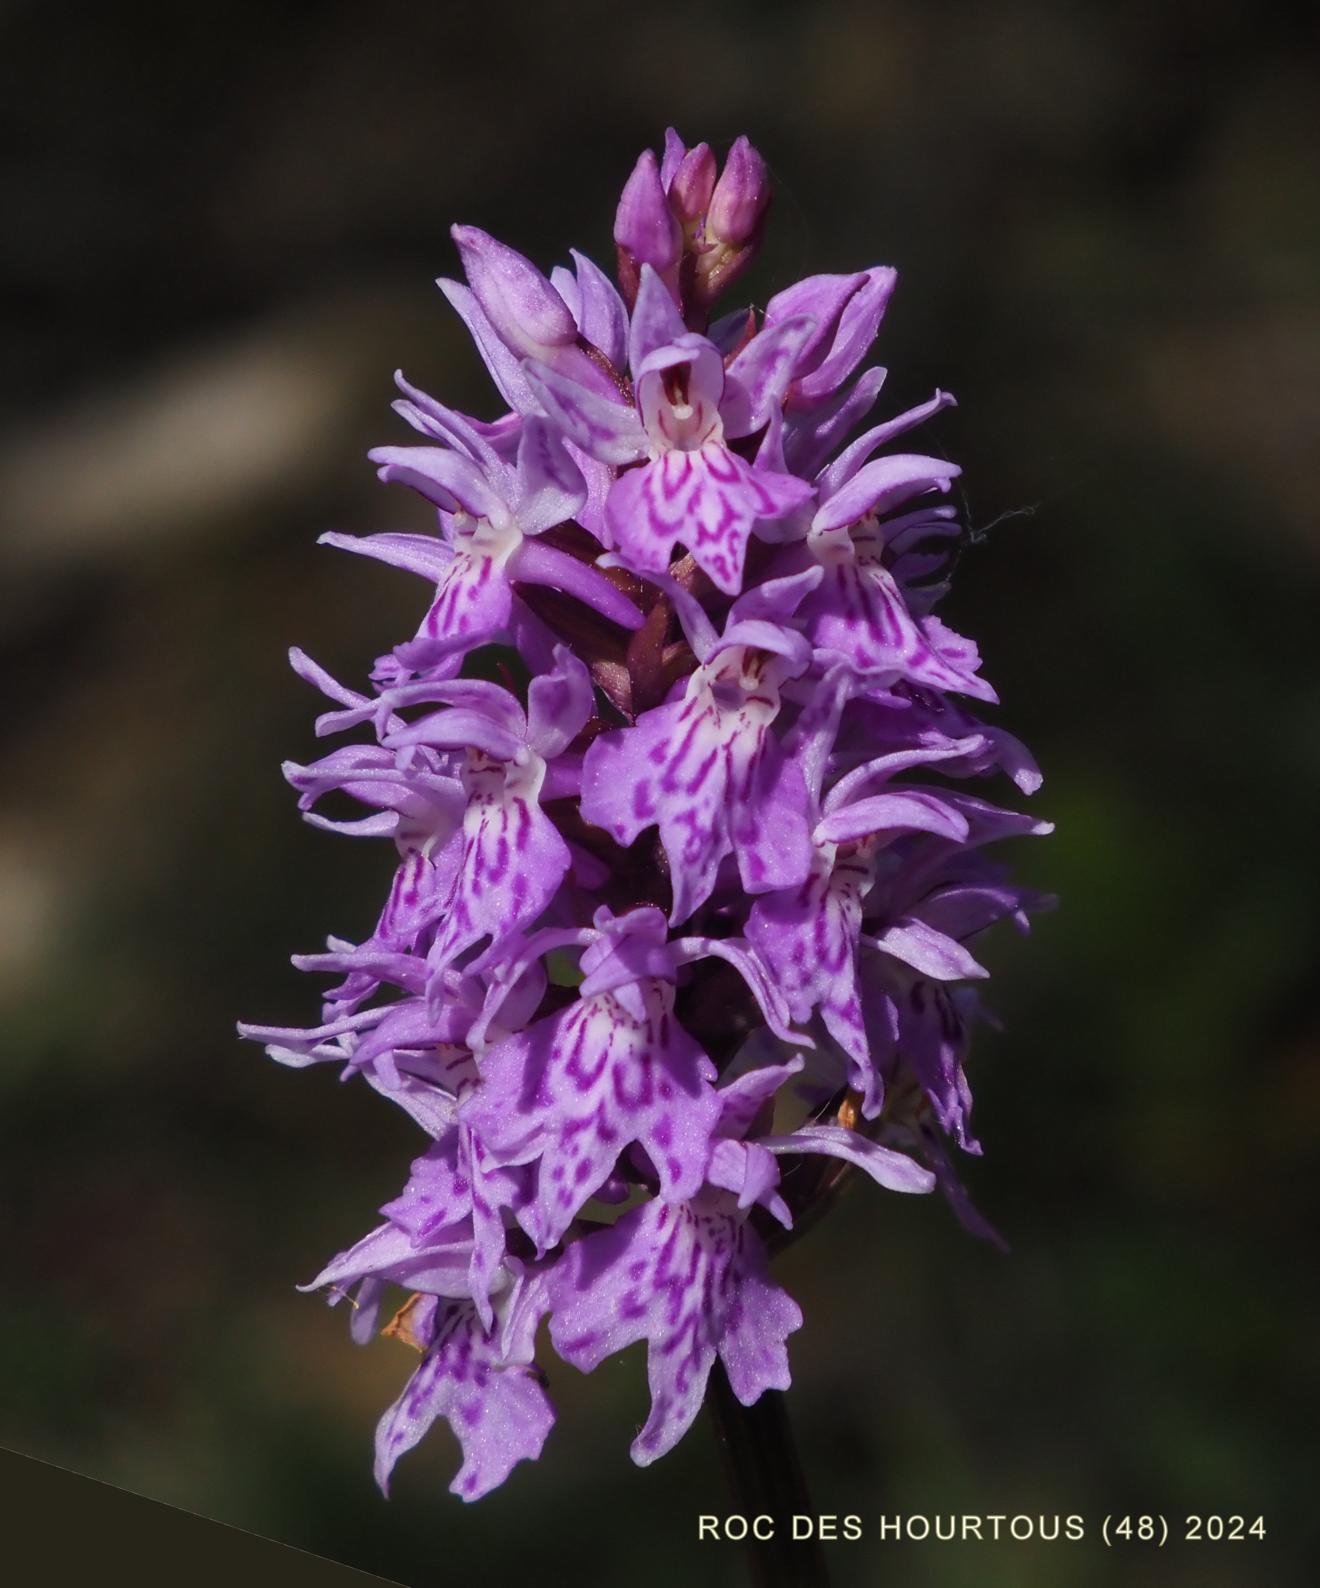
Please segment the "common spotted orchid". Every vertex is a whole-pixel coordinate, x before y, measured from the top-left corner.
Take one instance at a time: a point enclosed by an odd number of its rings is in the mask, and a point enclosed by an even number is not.
[[[1043,906],[984,853],[1001,840],[1049,829],[968,790],[997,776],[1033,794],[1041,778],[1022,744],[967,704],[997,702],[975,649],[937,617],[962,527],[930,425],[952,400],[944,394],[862,430],[886,373],[865,363],[896,285],[890,267],[810,277],[774,295],[763,312],[710,313],[759,250],[770,196],[765,162],[740,138],[724,161],[673,133],[633,168],[615,217],[619,288],[584,254],[550,271],[472,226],[453,229],[465,279],[440,283],[490,372],[503,409],[485,420],[457,413],[402,380],[398,412],[421,439],[370,453],[383,481],[408,485],[435,511],[430,531],[322,538],[424,578],[432,592],[415,633],[379,659],[368,691],[345,687],[298,650],[294,668],[331,703],[316,731],[343,741],[318,760],[285,766],[312,825],[389,845],[379,914],[295,965],[333,978],[316,1025],[240,1027],[286,1066],[333,1064],[401,1108],[421,1134],[406,1184],[306,1287],[350,1303],[352,1337],[400,1340],[421,1358],[378,1430],[376,1476],[384,1489],[397,1459],[443,1419],[463,1451],[453,1492],[475,1500],[541,1453],[554,1423],[547,1349],[580,1371],[645,1340],[652,1407],[631,1452],[645,1466],[683,1437],[716,1379],[744,1407],[790,1385],[789,1337],[811,1322],[771,1275],[771,1258],[855,1178],[901,1194],[943,1190],[966,1227],[994,1238],[959,1184],[948,1147],[975,1154],[967,1066],[985,929]]]

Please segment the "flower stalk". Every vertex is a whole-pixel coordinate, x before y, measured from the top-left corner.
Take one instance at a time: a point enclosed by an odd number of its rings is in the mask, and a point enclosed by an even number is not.
[[[765,1516],[774,1522],[764,1538],[751,1529],[744,1540],[750,1579],[755,1588],[828,1588],[830,1579],[825,1554],[815,1528],[816,1513],[804,1477],[788,1414],[787,1397],[780,1391],[768,1391],[751,1408],[740,1404],[721,1365],[712,1372],[707,1404],[727,1473],[736,1514],[750,1521]],[[800,1538],[794,1537],[793,1518],[810,1518],[813,1527]]]

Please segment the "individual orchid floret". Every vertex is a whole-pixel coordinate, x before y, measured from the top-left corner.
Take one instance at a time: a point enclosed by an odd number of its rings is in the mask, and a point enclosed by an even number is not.
[[[499,1164],[537,1164],[537,1192],[517,1217],[541,1253],[557,1243],[581,1209],[611,1175],[622,1153],[634,1144],[645,1151],[660,1197],[671,1202],[694,1197],[703,1182],[720,1105],[713,1087],[717,1067],[681,1026],[673,1008],[679,968],[712,953],[732,963],[746,976],[768,1022],[788,1037],[783,1003],[743,944],[695,938],[668,941],[664,915],[655,907],[643,907],[617,919],[600,910],[581,960],[582,983],[576,1001],[485,1054],[480,1087],[461,1115]]]
[[[907,1155],[877,1143],[848,1124],[809,1122],[786,1134],[768,1134],[776,1098],[787,1079],[801,1071],[801,1058],[783,1064],[764,1066],[746,1071],[720,1089],[721,1114],[707,1175],[709,1185],[734,1193],[739,1210],[745,1212],[759,1203],[785,1230],[793,1228],[793,1216],[780,1190],[779,1157],[831,1157],[860,1168],[882,1187],[904,1193],[925,1193],[932,1189],[936,1177]]]
[[[239,1025],[242,1036],[265,1043],[272,1059],[295,1069],[325,1063],[342,1066],[342,1080],[361,1075],[374,1090],[399,1105],[433,1139],[446,1135],[454,1124],[459,1097],[476,1079],[472,1046],[477,1041],[497,1041],[509,1031],[520,1029],[537,1009],[547,986],[541,964],[526,961],[497,982],[450,970],[435,975],[418,954],[384,950],[374,942],[356,946],[332,938],[327,952],[293,956],[293,964],[303,972],[341,974],[343,980],[323,997],[322,1024],[312,1028]]]
[[[555,669],[534,681],[527,712],[503,689],[486,681],[454,679],[403,686],[376,704],[373,715],[386,743],[343,748],[310,767],[288,766],[285,774],[300,790],[309,821],[346,829],[317,816],[312,806],[329,792],[347,793],[375,810],[372,816],[346,826],[354,835],[393,836],[401,860],[372,943],[386,949],[415,950],[442,916],[446,925],[431,949],[434,967],[440,970],[486,935],[512,932],[529,923],[548,904],[572,857],[564,841],[537,803],[551,762],[551,792],[562,782],[575,789],[580,766],[562,753],[593,711],[592,686],[583,663],[561,646],[555,654]],[[391,707],[442,700],[448,708],[409,725]],[[335,714],[356,721],[364,711]]]
[[[298,1288],[308,1292],[329,1288],[332,1305],[339,1300],[349,1286],[388,1284],[407,1286],[440,1296],[465,1297],[469,1295],[472,1243],[471,1230],[466,1223],[443,1229],[422,1240],[414,1240],[412,1232],[388,1220],[329,1262],[312,1281]]]
[[[890,779],[921,765],[933,766],[964,751],[965,746],[899,751],[876,759],[838,781],[822,796],[822,782],[850,682],[845,671],[838,667],[795,728],[789,752],[802,768],[811,803],[813,852],[810,870],[800,886],[757,898],[749,914],[747,931],[788,1001],[795,1020],[804,1021],[818,1007],[825,1027],[849,1058],[849,1084],[861,1094],[864,1116],[875,1118],[883,1103],[883,1080],[872,1064],[858,978],[865,900],[872,887],[881,853],[905,835],[916,832],[936,833],[958,844],[969,832],[967,820],[941,789],[891,785]],[[958,960],[961,974],[983,974],[968,955]]]
[[[1002,771],[1025,796],[1038,792],[1043,780],[1038,765],[1025,745],[1007,730],[974,717],[953,700],[933,695],[921,698],[858,700],[834,748],[840,770],[848,770],[880,754],[904,748],[938,748],[951,752],[941,763],[942,774],[960,778],[985,776]]]
[[[467,799],[452,882],[438,912],[442,923],[428,956],[433,969],[441,970],[484,938],[493,946],[534,921],[550,903],[572,860],[565,840],[540,806],[549,762],[566,750],[592,712],[592,687],[584,665],[561,646],[557,672],[534,681],[528,714],[502,687],[479,680],[456,680],[429,688],[430,698],[447,702],[444,708],[386,736],[390,749],[419,744],[432,749],[461,751],[464,758],[459,777]],[[573,780],[573,768],[560,765],[555,770]]]
[[[587,500],[587,484],[560,436],[544,419],[530,418],[522,425],[515,462],[508,463],[459,416],[406,387],[415,400],[400,406],[419,427],[446,445],[376,448],[370,455],[383,481],[407,484],[438,508],[445,538],[389,533],[360,538],[334,533],[321,536],[323,542],[372,557],[435,582],[435,597],[412,642],[395,652],[408,667],[422,669],[507,635],[516,585],[546,585],[585,603],[607,620],[630,630],[639,627],[643,618],[632,603],[598,571],[542,539],[543,532],[574,519]]]
[[[515,416],[536,413],[536,406],[519,371],[519,361],[531,356],[600,391],[612,390],[611,378],[582,332],[568,302],[536,266],[523,255],[473,226],[456,226],[450,229],[468,279],[468,286],[442,277],[437,283],[467,327],[496,384]],[[496,429],[496,437],[502,438],[517,427],[516,416]]]
[[[518,1209],[528,1197],[527,1173],[497,1164],[488,1146],[475,1135],[461,1116],[413,1163],[410,1178],[399,1197],[381,1209],[391,1224],[408,1232],[415,1247],[423,1246],[441,1232],[467,1222],[472,1240],[467,1277],[467,1289],[486,1327],[491,1323],[490,1296],[497,1282],[506,1253],[504,1209]],[[469,1095],[476,1083],[476,1065],[464,1079],[458,1096]]]
[[[768,608],[765,590],[751,592],[733,605],[723,637],[698,640],[700,664],[688,680],[682,696],[643,714],[634,726],[597,737],[584,758],[581,808],[584,819],[606,829],[619,844],[630,846],[645,829],[656,824],[668,863],[673,900],[670,920],[683,923],[711,895],[722,859],[735,854],[744,888],[751,894],[800,885],[811,865],[808,798],[800,767],[786,756],[773,728],[780,710],[782,683],[804,673],[811,653],[803,637],[771,618],[750,613],[773,609],[786,618],[820,576],[815,570],[780,584],[775,608]]]
[[[507,1040],[485,1056],[480,1089],[465,1110],[465,1119],[503,1164],[536,1164],[538,1191],[519,1219],[541,1253],[558,1243],[579,1211],[609,1178],[621,1153],[635,1142],[646,1150],[666,1200],[681,1200],[695,1193],[702,1181],[718,1106],[713,1087],[716,1067],[674,1017],[674,966],[667,975],[648,975],[589,994]],[[660,948],[665,938],[664,917],[654,909],[636,911],[623,929],[644,933]]]
[[[466,799],[461,780],[437,757],[424,750],[404,757],[381,745],[343,746],[308,766],[288,762],[284,769],[287,780],[298,790],[305,817],[311,824],[355,836],[392,837],[398,856],[394,879],[371,941],[382,949],[403,951],[415,947],[453,889],[459,854],[450,845],[461,819]],[[374,813],[350,822],[324,817],[314,809],[318,801],[333,793],[347,794]]]
[[[719,589],[733,595],[740,591],[747,541],[759,521],[778,518],[802,506],[812,495],[808,482],[750,464],[728,444],[763,427],[782,398],[795,346],[810,333],[807,319],[793,320],[752,340],[726,367],[715,345],[702,336],[687,332],[658,274],[644,265],[630,336],[630,361],[635,387],[635,407],[601,399],[545,364],[527,363],[526,376],[549,416],[581,451],[624,470],[608,494],[605,528],[627,567],[644,576],[664,572],[675,545],[681,542]]]
[[[814,333],[798,354],[785,395],[782,454],[792,472],[808,477],[814,475],[871,409],[886,379],[886,369],[874,366],[852,377],[874,341],[897,280],[897,273],[887,266],[847,274],[810,277],[776,294],[767,305],[764,324],[768,329],[804,314],[814,320]]]
[[[856,676],[882,691],[898,682],[995,701],[995,690],[977,675],[979,656],[934,617],[916,618],[890,564],[889,537],[904,535],[924,513],[913,505],[947,489],[961,471],[946,460],[920,455],[892,454],[866,461],[870,452],[906,428],[924,421],[948,401],[941,392],[931,402],[867,433],[817,479],[819,503],[804,544],[808,554],[825,572],[820,584],[805,600],[801,614],[804,629],[817,651],[845,658]]]
[[[449,1491],[469,1502],[502,1484],[518,1461],[538,1459],[555,1417],[533,1361],[536,1323],[545,1310],[539,1296],[540,1278],[519,1274],[501,1299],[498,1318],[485,1324],[473,1302],[417,1294],[388,1329],[425,1354],[398,1399],[383,1416],[377,1429],[375,1475],[382,1492],[387,1493],[392,1470],[399,1457],[418,1443],[439,1417],[448,1422],[459,1442],[464,1459]]]
[[[804,1322],[800,1308],[770,1277],[764,1245],[726,1192],[713,1192],[697,1204],[647,1200],[609,1228],[572,1243],[553,1273],[551,1338],[558,1355],[586,1373],[635,1341],[647,1339],[652,1412],[630,1448],[634,1462],[645,1467],[671,1449],[689,1428],[700,1409],[717,1355],[723,1361],[738,1400],[749,1406],[767,1389],[786,1389],[791,1381],[785,1340]]]
[[[1001,809],[959,791],[950,791],[944,798],[966,821],[966,834],[957,842],[932,831],[905,840],[865,902],[861,947],[864,1021],[874,1073],[885,1075],[901,1057],[913,1072],[942,1129],[967,1152],[981,1152],[970,1128],[971,1092],[963,1069],[972,1029],[981,1012],[976,991],[962,983],[983,979],[987,973],[969,948],[969,942],[999,920],[1010,920],[1023,933],[1029,929],[1029,913],[1049,908],[1054,901],[1032,889],[1014,885],[978,851],[985,845],[1011,837],[1049,834],[1053,824]]]
[[[891,267],[877,267],[845,275],[820,275],[807,278],[775,294],[766,305],[765,324],[770,327],[806,314],[814,321],[814,333],[798,354],[786,394],[786,406],[792,415],[810,414],[835,396],[870,349],[897,282],[897,273]]]
[[[514,351],[552,363],[560,350],[576,347],[577,327],[567,306],[545,277],[523,255],[473,226],[455,226],[450,230],[470,285],[495,333]]]
[[[240,1024],[240,1035],[264,1043],[270,1057],[294,1069],[324,1063],[342,1066],[344,1079],[361,1073],[372,1087],[400,1105],[429,1135],[439,1136],[453,1125],[458,1073],[471,1061],[465,1045],[466,1035],[481,1006],[464,1002],[461,989],[447,988],[445,997],[436,1005],[421,991],[428,979],[425,962],[408,955],[388,956],[399,964],[388,969],[379,966],[380,954],[365,954],[379,978],[415,988],[411,995],[361,1010],[326,1010],[329,1017],[321,1026],[308,1028]],[[298,968],[314,970],[341,968],[352,956],[342,953],[296,956]]]
[[[743,1405],[752,1405],[765,1390],[788,1387],[787,1336],[802,1325],[798,1305],[770,1278],[765,1244],[751,1222],[751,1210],[761,1202],[783,1224],[792,1218],[778,1191],[777,1156],[826,1155],[855,1163],[882,1185],[901,1192],[930,1192],[936,1177],[905,1156],[838,1127],[808,1126],[788,1134],[744,1141],[743,1134],[799,1066],[798,1062],[750,1072],[720,1091],[719,1136],[711,1160],[710,1183],[695,1199],[676,1205],[653,1199],[627,1214],[611,1227],[575,1242],[550,1274],[551,1333],[557,1354],[585,1372],[639,1339],[647,1339],[651,1414],[631,1447],[634,1461],[646,1466],[673,1447],[689,1428],[704,1398],[707,1380],[717,1357],[722,1361],[735,1395]]]
[[[451,887],[453,854],[448,847],[462,816],[465,798],[456,769],[457,758],[417,749],[399,754],[376,743],[343,746],[309,765],[286,761],[283,775],[299,793],[299,808],[310,825],[352,837],[391,838],[399,858],[392,884],[371,942],[374,949],[402,952],[414,948]],[[324,713],[317,720],[317,734],[324,735],[372,724],[378,732],[401,729],[405,723],[379,700],[347,689],[295,647],[289,655],[294,671],[340,706],[340,710]],[[316,809],[322,798],[345,794],[371,813],[355,819],[329,818]]]

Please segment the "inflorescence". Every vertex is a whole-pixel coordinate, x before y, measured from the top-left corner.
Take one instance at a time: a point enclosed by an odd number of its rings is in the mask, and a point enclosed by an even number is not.
[[[369,938],[294,959],[299,968],[337,976],[314,1030],[240,1027],[285,1065],[338,1064],[408,1112],[427,1142],[381,1222],[307,1286],[351,1299],[354,1339],[386,1333],[416,1347],[422,1360],[377,1431],[377,1480],[442,1417],[464,1452],[452,1491],[473,1500],[541,1451],[554,1415],[534,1353],[541,1320],[560,1359],[584,1371],[645,1338],[652,1406],[631,1453],[644,1466],[672,1448],[697,1416],[717,1356],[743,1405],[790,1383],[786,1342],[803,1315],[768,1272],[769,1250],[816,1218],[856,1169],[893,1192],[943,1190],[966,1225],[988,1234],[954,1177],[945,1141],[976,1154],[964,1057],[980,1011],[971,939],[1003,917],[1022,927],[1042,899],[1008,881],[985,847],[1049,826],[964,792],[967,781],[1002,772],[1029,795],[1041,779],[1023,745],[964,704],[996,701],[974,646],[936,618],[962,528],[948,496],[956,465],[894,445],[952,401],[945,393],[855,434],[877,401],[886,371],[863,365],[896,283],[889,267],[802,279],[755,312],[709,313],[758,252],[770,194],[763,160],[741,137],[723,163],[669,131],[662,160],[645,152],[624,189],[615,223],[620,290],[583,254],[547,278],[525,257],[471,226],[453,229],[467,282],[439,282],[474,339],[508,411],[491,423],[464,416],[399,379],[397,410],[420,440],[373,451],[381,479],[406,485],[436,508],[437,532],[322,539],[420,576],[435,592],[415,636],[377,661],[368,693],[346,688],[297,650],[293,667],[331,702],[317,734],[354,736],[314,763],[284,767],[311,824],[387,844],[396,863],[386,903]],[[366,813],[343,820],[320,806],[345,795]],[[383,1310],[389,1286],[410,1294]]]

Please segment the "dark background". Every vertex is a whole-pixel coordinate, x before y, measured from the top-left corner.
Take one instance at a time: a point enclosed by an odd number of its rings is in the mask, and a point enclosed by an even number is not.
[[[3,1178],[0,1443],[419,1586],[465,1579],[729,1583],[736,1553],[694,1544],[696,1514],[726,1505],[707,1427],[646,1473],[625,1452],[646,1405],[640,1350],[583,1377],[551,1363],[560,1420],[542,1460],[473,1509],[446,1495],[455,1449],[443,1428],[401,1466],[388,1505],[370,1483],[371,1429],[412,1364],[391,1341],[356,1351],[339,1316],[291,1288],[368,1227],[418,1144],[409,1122],[362,1088],[281,1070],[232,1036],[234,1019],[310,1020],[316,988],[284,956],[369,929],[389,865],[382,854],[302,827],[277,764],[312,754],[315,699],[283,662],[294,641],[351,681],[413,625],[425,595],[409,578],[314,546],[317,533],[420,523],[406,494],[376,485],[365,448],[404,435],[388,408],[394,366],[461,408],[495,412],[475,355],[430,280],[457,271],[447,225],[475,221],[549,266],[576,244],[608,265],[613,202],[637,152],[673,121],[690,141],[750,134],[773,166],[779,197],[753,300],[805,273],[893,262],[903,277],[876,355],[893,370],[882,412],[945,386],[962,401],[932,439],[964,464],[973,525],[1021,508],[965,558],[949,617],[980,642],[1010,725],[1037,750],[1056,838],[1018,847],[1021,869],[1064,899],[1031,939],[991,951],[1004,1034],[983,1033],[973,1071],[986,1156],[967,1177],[1015,1249],[1006,1259],[964,1237],[942,1206],[859,1191],[781,1266],[808,1319],[792,1343],[792,1408],[819,1509],[863,1514],[866,1538],[831,1551],[840,1583],[1301,1585],[1315,1503],[1314,1143],[1320,1118],[1315,987],[1320,680],[1312,637],[1320,577],[1320,83],[1314,27],[1252,4],[595,4],[527,9],[376,4],[7,5],[0,17],[0,271],[5,303],[0,429],[0,617],[5,735],[0,751],[0,1160]],[[1083,1513],[1086,1544],[882,1546],[882,1514]],[[1106,1512],[1265,1514],[1268,1541],[1107,1553],[1094,1537]]]

